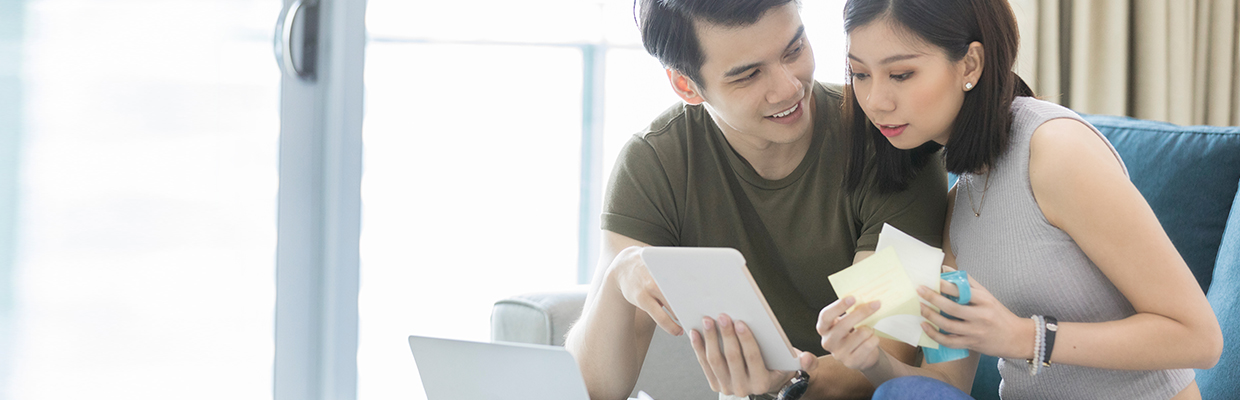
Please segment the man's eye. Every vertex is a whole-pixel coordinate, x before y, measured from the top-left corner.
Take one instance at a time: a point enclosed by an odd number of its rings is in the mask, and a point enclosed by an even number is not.
[[[755,69],[755,70],[746,76],[736,80],[735,82],[739,83],[740,82],[744,82],[750,80],[756,76],[759,72],[759,70]]]

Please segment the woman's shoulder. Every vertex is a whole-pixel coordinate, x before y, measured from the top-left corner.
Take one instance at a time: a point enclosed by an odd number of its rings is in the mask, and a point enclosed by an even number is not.
[[[1088,129],[1080,115],[1067,107],[1048,101],[1026,96],[1019,96],[1013,99],[1011,110],[1013,117],[1011,130],[1018,134],[1031,135],[1040,127],[1048,121],[1063,118],[1078,120]]]

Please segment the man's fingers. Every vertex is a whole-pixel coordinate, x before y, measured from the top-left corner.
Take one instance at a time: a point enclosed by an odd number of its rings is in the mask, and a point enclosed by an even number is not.
[[[730,394],[731,390],[731,379],[728,368],[720,349],[719,336],[715,321],[708,317],[703,317],[703,323],[704,329],[703,336],[707,362],[716,378],[719,386],[718,391],[725,394]]]
[[[679,319],[671,308],[667,306],[668,302],[667,301],[662,294],[660,289],[652,283],[654,287],[651,291],[651,295],[656,299],[658,303],[664,305],[663,308],[670,316],[674,321],[679,321]]]
[[[770,382],[777,374],[772,374],[765,365],[760,348],[756,340],[748,326],[742,321],[734,321],[734,324],[746,367],[749,385],[747,389],[748,393],[752,394],[765,393],[769,391]]]
[[[683,334],[683,328],[672,318],[667,309],[657,302],[655,298],[643,296],[639,301],[639,308],[647,312],[659,327],[675,337]]]
[[[739,342],[737,338],[733,322],[730,317],[725,314],[721,314],[719,320],[719,326],[720,338],[723,345],[723,349],[724,357],[733,387],[734,394],[741,394],[746,390],[748,375],[746,371],[745,362]]]
[[[750,377],[756,377],[764,379],[767,374],[768,370],[763,359],[760,347],[750,328],[742,321],[734,321],[735,330],[746,367],[747,373]]]
[[[691,343],[698,361],[710,385],[712,391],[718,392],[720,390],[718,382],[707,359],[704,340],[701,333],[695,330],[691,330],[689,334]]]
[[[749,327],[742,321],[735,321],[735,326],[738,342],[740,346],[744,360],[750,375],[754,375],[755,372],[765,373],[767,369],[765,366],[759,346]]]
[[[812,353],[803,351],[800,351],[799,358],[801,369],[807,371],[814,371],[817,367],[818,362],[818,358]]]

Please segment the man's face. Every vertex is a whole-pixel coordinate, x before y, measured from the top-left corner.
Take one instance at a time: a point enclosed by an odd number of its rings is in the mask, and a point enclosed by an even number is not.
[[[813,84],[814,58],[795,3],[791,2],[783,6],[771,9],[754,24],[742,27],[721,27],[702,22],[695,23],[696,30],[705,59],[701,69],[700,93],[713,118],[732,142],[743,141],[759,149],[775,144],[787,144],[809,139],[813,123]]]

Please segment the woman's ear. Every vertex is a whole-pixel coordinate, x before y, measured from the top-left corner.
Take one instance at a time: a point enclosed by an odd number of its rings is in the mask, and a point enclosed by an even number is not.
[[[675,93],[687,103],[693,105],[701,104],[704,100],[696,83],[685,75],[674,69],[668,68],[666,71],[669,81]]]
[[[972,42],[969,46],[967,51],[961,62],[962,69],[963,89],[966,91],[970,90],[977,85],[985,65],[984,60],[984,46],[979,42]]]

